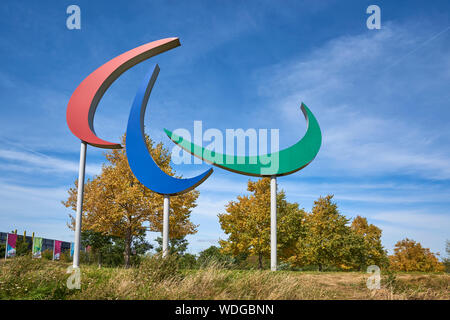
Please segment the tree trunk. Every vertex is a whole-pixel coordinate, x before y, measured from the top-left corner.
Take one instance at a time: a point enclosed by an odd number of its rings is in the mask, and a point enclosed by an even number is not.
[[[130,267],[131,246],[131,232],[128,231],[125,240],[125,250],[124,254],[125,262],[125,267],[128,268]]]
[[[259,265],[259,269],[261,270],[263,269],[262,260],[262,253],[259,253],[258,258]]]
[[[320,263],[318,264],[319,272],[321,272],[323,268],[322,269],[322,264]]]
[[[98,259],[98,267],[101,268],[102,264],[102,254],[101,250],[99,250]]]

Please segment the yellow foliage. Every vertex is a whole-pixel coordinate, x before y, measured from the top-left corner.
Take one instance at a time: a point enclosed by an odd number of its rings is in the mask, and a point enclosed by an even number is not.
[[[95,231],[124,238],[127,246],[131,244],[133,237],[142,234],[145,230],[156,231],[162,231],[163,209],[163,196],[155,193],[143,186],[135,177],[129,167],[125,149],[115,149],[105,154],[108,164],[103,164],[101,174],[86,182],[84,194],[82,229]],[[189,220],[191,209],[196,206],[195,202],[199,195],[198,191],[194,190],[179,196],[171,197],[170,206],[170,226],[169,237],[180,238],[196,232],[196,226]],[[170,165],[170,156],[168,150],[160,143],[155,146],[152,140],[146,135],[148,148],[154,160],[163,171],[170,175],[175,174]],[[75,186],[68,190],[69,198],[62,203],[67,207],[76,211],[77,189],[77,180]],[[75,222],[74,216],[70,215],[71,221],[69,227],[73,229]],[[124,144],[125,135],[122,139]],[[148,223],[149,227],[143,225]]]
[[[407,271],[438,272],[446,270],[444,266],[432,252],[427,248],[423,248],[419,242],[406,238],[406,239],[397,242],[394,251],[394,255],[389,256],[390,264],[393,269],[399,271]]]
[[[224,253],[228,253],[235,256],[242,253],[253,255],[258,257],[259,267],[262,268],[262,257],[269,257],[270,251],[270,178],[265,178],[255,181],[248,181],[248,190],[252,195],[238,196],[236,201],[230,201],[226,207],[226,213],[218,215],[221,226],[224,231],[228,236],[228,240],[220,240],[220,244]],[[297,239],[301,231],[302,219],[305,213],[298,208],[298,204],[291,204],[286,201],[284,192],[282,191],[277,193],[277,214],[278,246],[281,260],[282,259],[291,255],[290,250],[292,250],[292,242]]]

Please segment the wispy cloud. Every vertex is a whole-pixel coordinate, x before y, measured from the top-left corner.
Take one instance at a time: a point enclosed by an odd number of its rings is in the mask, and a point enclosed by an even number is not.
[[[7,161],[13,162],[13,164],[7,164],[1,168],[4,170],[6,168],[10,170],[20,171],[33,170],[40,170],[42,173],[57,172],[63,173],[68,172],[78,172],[79,167],[79,163],[45,155],[37,152],[29,152],[13,150],[0,149],[0,158]],[[100,174],[101,165],[99,164],[86,164],[86,173],[90,175]]]
[[[323,133],[323,146],[319,157],[326,157],[327,172],[322,166],[320,171],[328,174],[345,169],[345,174],[366,175],[406,174],[435,179],[450,179],[448,143],[443,146],[442,133],[450,131],[444,122],[430,127],[428,122],[422,122],[421,113],[437,112],[448,103],[447,98],[439,93],[444,92],[443,84],[450,80],[447,66],[449,59],[445,52],[436,50],[422,54],[417,51],[407,57],[393,68],[384,71],[385,66],[398,59],[398,55],[420,44],[433,34],[433,30],[418,30],[412,26],[403,26],[386,23],[381,32],[366,32],[358,35],[338,37],[307,54],[303,54],[296,59],[270,67],[259,74],[264,80],[259,92],[273,101],[285,117],[285,130],[298,132],[298,111],[296,107],[302,101],[309,105],[319,120]],[[438,45],[447,38],[442,36],[431,43]]]
[[[383,211],[375,213],[370,214],[370,218],[380,221],[384,223],[389,223],[405,227],[423,230],[429,229],[433,230],[441,230],[443,229],[450,230],[450,220],[448,216],[444,214],[436,214],[432,212],[407,210],[397,210],[395,211]]]

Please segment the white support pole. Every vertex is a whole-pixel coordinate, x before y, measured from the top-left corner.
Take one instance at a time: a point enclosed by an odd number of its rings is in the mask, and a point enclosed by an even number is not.
[[[86,142],[82,141],[81,144],[80,154],[79,173],[78,181],[77,202],[77,208],[75,224],[75,239],[74,244],[73,265],[74,269],[79,267],[79,257],[80,247],[81,233],[82,213],[83,199],[84,185],[85,175],[86,153],[87,146]]]
[[[271,189],[271,271],[277,271],[277,205],[276,201],[277,187],[276,176],[272,176],[271,179],[271,185],[270,183]]]
[[[163,257],[167,257],[168,253],[169,232],[169,216],[170,196],[168,195],[164,195],[163,217],[163,245],[162,247]]]

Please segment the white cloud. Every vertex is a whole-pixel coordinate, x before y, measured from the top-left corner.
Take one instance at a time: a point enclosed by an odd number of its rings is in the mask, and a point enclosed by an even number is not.
[[[427,41],[437,31],[424,28],[419,30],[413,27],[386,23],[380,31],[340,37],[329,42],[311,52],[303,53],[295,59],[272,66],[258,73],[258,77],[264,80],[259,89],[261,95],[266,96],[276,108],[267,112],[284,115],[284,130],[290,132],[294,138],[298,136],[299,114],[296,107],[302,100],[309,106],[318,119],[323,133],[323,145],[318,157],[322,159],[321,168],[312,169],[316,175],[338,175],[345,171],[345,175],[364,175],[377,176],[400,174],[446,180],[450,179],[449,152],[448,138],[443,141],[443,135],[450,131],[446,123],[440,122],[438,115],[448,103],[445,84],[449,79],[449,73],[444,66],[448,65],[448,55],[443,50],[428,50],[428,48],[445,40],[443,36]],[[423,121],[424,117],[430,117],[434,113],[434,125],[430,126],[430,121]]]
[[[404,227],[408,227],[418,229],[443,229],[450,230],[450,220],[448,215],[442,214],[437,214],[429,212],[420,212],[400,210],[394,211],[381,211],[377,213],[370,214],[370,218],[385,222],[400,225]]]

